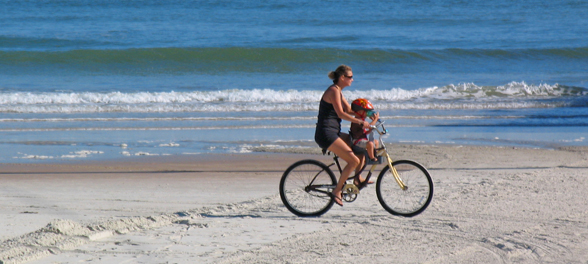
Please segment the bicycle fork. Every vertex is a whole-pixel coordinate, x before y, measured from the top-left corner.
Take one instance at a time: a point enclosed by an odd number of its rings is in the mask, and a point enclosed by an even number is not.
[[[380,155],[384,154],[382,155],[385,157],[388,164],[389,168],[397,183],[402,190],[406,190],[408,189],[408,185],[407,187],[402,180],[396,169],[392,164],[393,162],[390,156],[386,150],[385,148],[382,148]]]

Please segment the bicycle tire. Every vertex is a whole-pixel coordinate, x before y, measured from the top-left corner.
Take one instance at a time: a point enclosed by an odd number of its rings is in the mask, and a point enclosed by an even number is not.
[[[291,165],[284,173],[281,179],[279,187],[281,200],[288,210],[298,216],[304,217],[319,216],[327,212],[334,205],[334,200],[328,195],[332,190],[332,188],[323,187],[319,191],[308,187],[312,183],[313,185],[334,186],[338,183],[331,169],[321,162],[314,160],[301,160]]]
[[[392,163],[392,165],[397,171],[405,185],[409,188],[402,190],[399,186],[387,165],[381,172],[376,183],[376,191],[378,199],[383,208],[391,214],[406,217],[413,217],[423,212],[429,205],[433,196],[433,183],[430,174],[423,166],[416,162],[408,160],[399,160]]]

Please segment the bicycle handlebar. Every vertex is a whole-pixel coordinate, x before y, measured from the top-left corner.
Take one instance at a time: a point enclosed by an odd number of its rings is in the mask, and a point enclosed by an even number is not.
[[[388,132],[385,128],[382,121],[378,120],[378,124],[374,125],[369,125],[370,129],[374,129],[379,133],[377,134],[383,135],[387,133]],[[377,127],[380,126],[381,126],[381,130]]]

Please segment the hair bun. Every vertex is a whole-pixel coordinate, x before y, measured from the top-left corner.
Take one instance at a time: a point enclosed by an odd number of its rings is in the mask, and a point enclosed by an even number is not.
[[[329,72],[328,76],[331,80],[335,80],[335,73],[336,72],[332,71],[330,72]]]

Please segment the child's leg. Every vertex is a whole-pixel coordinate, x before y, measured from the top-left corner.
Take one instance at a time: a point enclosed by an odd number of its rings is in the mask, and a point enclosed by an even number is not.
[[[372,160],[376,159],[375,158],[374,153],[374,143],[370,141],[366,143],[366,149],[368,153],[369,158]]]

